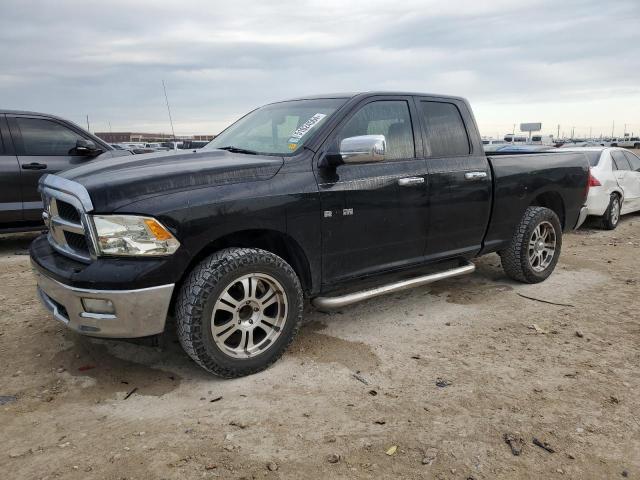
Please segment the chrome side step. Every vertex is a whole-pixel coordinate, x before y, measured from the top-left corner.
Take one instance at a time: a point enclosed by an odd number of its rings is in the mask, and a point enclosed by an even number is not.
[[[323,310],[329,310],[343,307],[348,305],[379,296],[403,290],[420,286],[441,280],[472,273],[475,269],[475,265],[467,261],[464,265],[441,272],[421,276],[401,281],[362,291],[334,297],[317,297],[312,300],[312,304],[317,308]]]

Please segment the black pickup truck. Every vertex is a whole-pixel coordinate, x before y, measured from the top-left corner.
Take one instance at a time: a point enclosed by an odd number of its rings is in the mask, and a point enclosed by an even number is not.
[[[471,258],[498,251],[507,276],[522,282],[537,283],[551,275],[560,254],[563,231],[575,228],[584,220],[589,177],[588,162],[581,152],[486,156],[469,104],[463,98],[407,93],[366,93],[303,98],[266,105],[242,117],[201,150],[173,155],[130,157],[94,163],[43,178],[40,185],[49,232],[32,242],[31,255],[42,303],[64,324],[82,334],[103,337],[142,337],[163,333],[168,315],[175,318],[179,340],[187,353],[207,371],[227,378],[261,371],[281,356],[300,327],[305,297],[320,309],[336,308],[382,294],[474,271]]]

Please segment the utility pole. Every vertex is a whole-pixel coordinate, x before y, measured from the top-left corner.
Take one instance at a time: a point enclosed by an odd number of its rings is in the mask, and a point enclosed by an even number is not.
[[[611,135],[612,139],[614,137],[615,121],[615,119],[612,124],[612,131]]]
[[[174,143],[175,141],[175,133],[172,120],[171,112],[165,85],[164,80],[162,80],[162,82],[166,103],[172,132]]]
[[[560,138],[560,124],[558,124],[557,129],[557,138]]]
[[[87,113],[86,117],[87,127],[87,131],[90,132],[90,128],[89,117]]]
[[[593,138],[592,137],[592,128],[590,125],[589,134],[589,139]]]
[[[574,132],[575,126],[572,126],[571,133],[571,137],[573,140],[574,136]]]

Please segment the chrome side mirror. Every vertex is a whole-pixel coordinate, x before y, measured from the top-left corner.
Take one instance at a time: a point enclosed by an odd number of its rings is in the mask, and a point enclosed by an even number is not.
[[[371,163],[385,160],[386,144],[386,140],[384,135],[363,135],[343,139],[340,143],[339,153],[344,164],[349,164]]]

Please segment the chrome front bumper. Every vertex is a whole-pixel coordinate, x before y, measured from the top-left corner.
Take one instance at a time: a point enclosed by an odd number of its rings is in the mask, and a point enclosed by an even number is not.
[[[588,210],[587,206],[583,206],[580,211],[578,219],[574,229],[578,229],[584,222],[586,219],[588,215]]]
[[[54,318],[61,322],[71,329],[81,334],[99,337],[124,338],[144,337],[161,333],[164,329],[174,286],[170,284],[135,290],[96,290],[75,288],[61,283],[35,271],[40,299],[44,306],[53,314]],[[114,313],[94,313],[86,311],[81,299],[98,299],[112,301]]]

